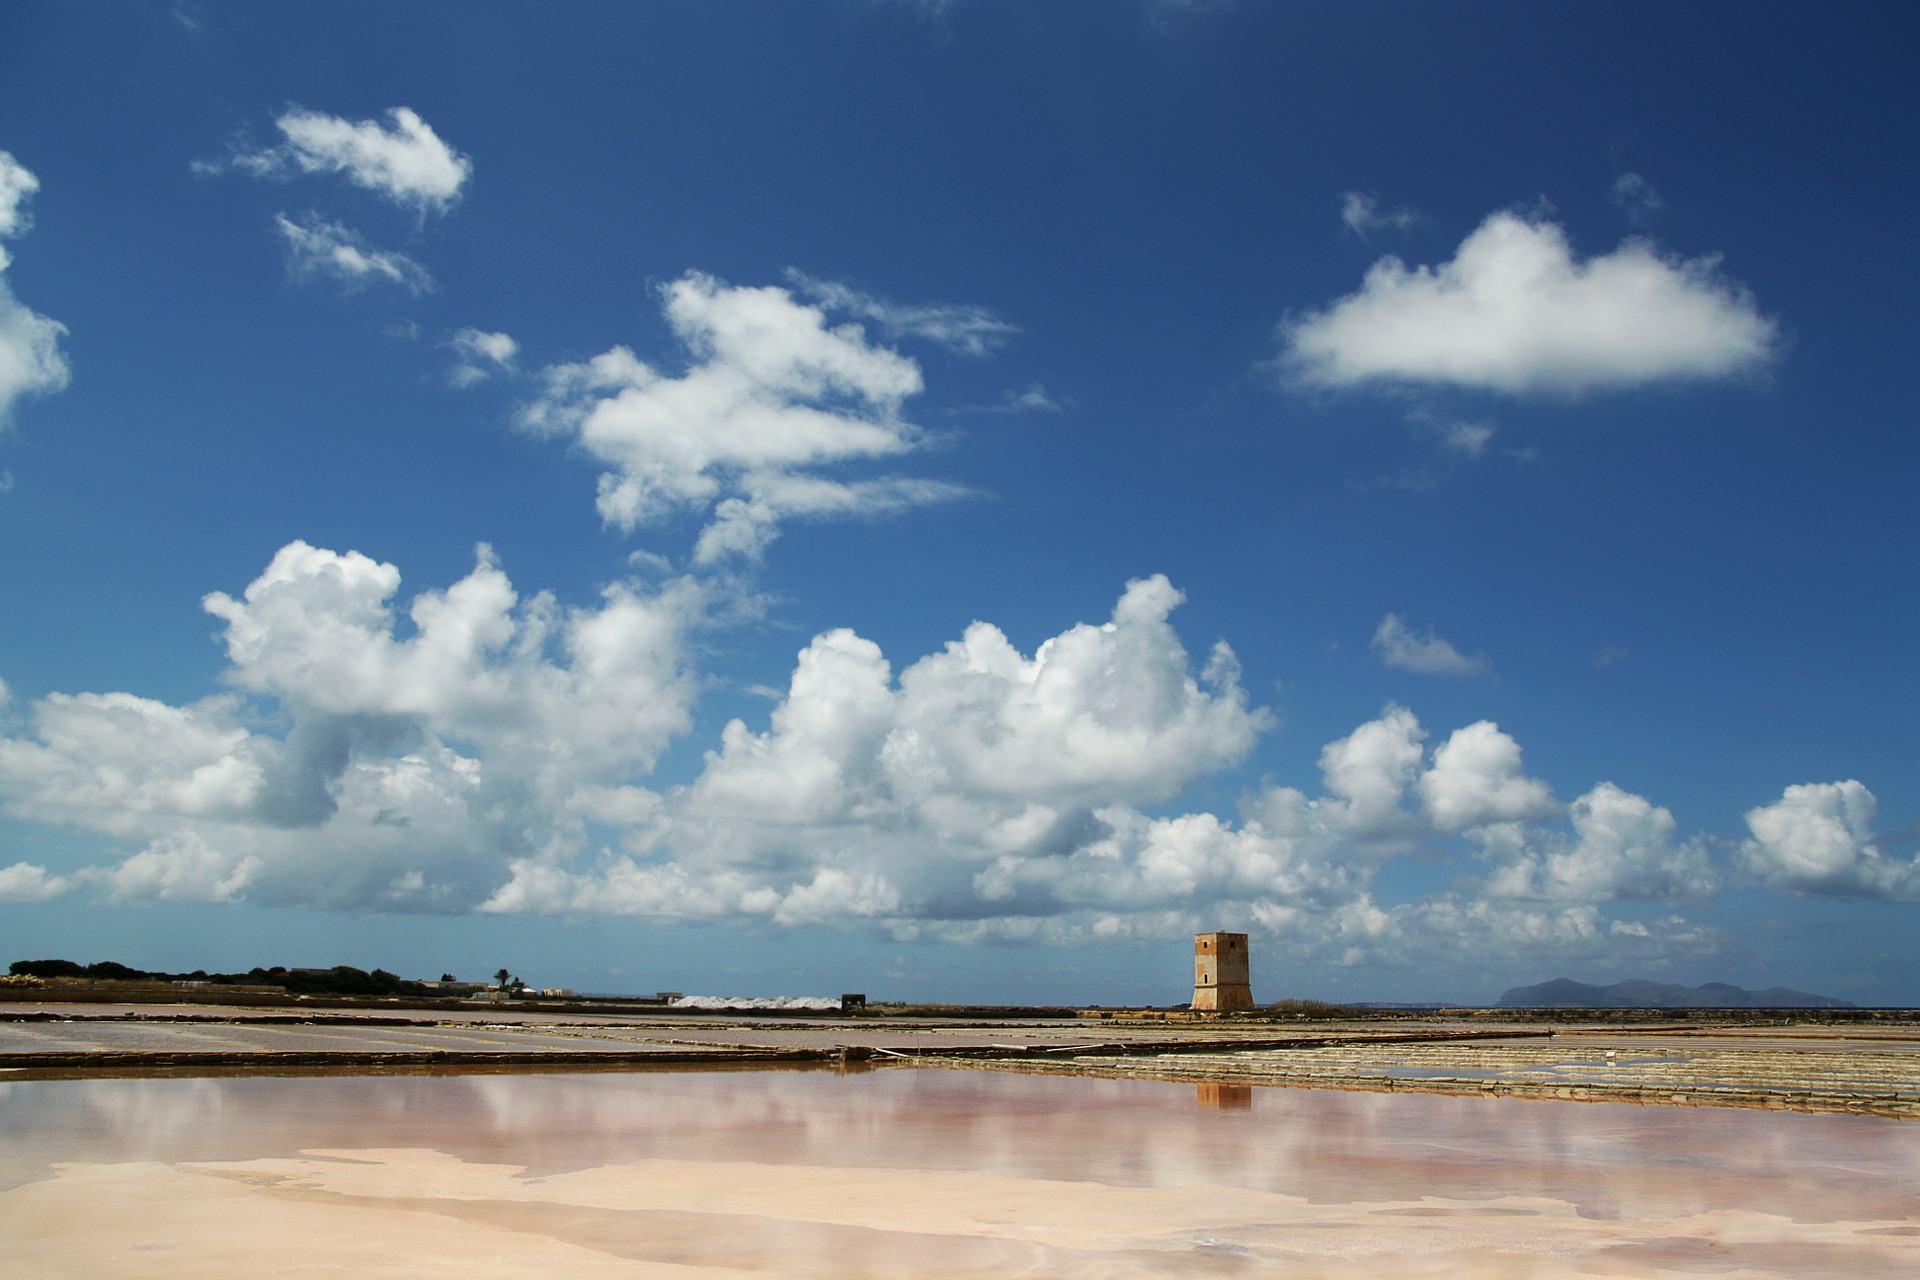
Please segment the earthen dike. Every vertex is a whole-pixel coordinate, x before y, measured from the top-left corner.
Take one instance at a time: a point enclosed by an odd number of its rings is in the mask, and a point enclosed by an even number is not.
[[[1316,1088],[1808,1111],[1920,1119],[1920,1014],[1910,1010],[1340,1010],[1197,1013],[1181,1009],[1065,1009],[881,1005],[852,1014],[683,1011],[611,1001],[528,1000],[476,1008],[474,1002],[323,998],[247,1005],[212,1003],[213,992],[122,991],[118,998],[11,999],[0,1005],[0,1080],[55,1077],[783,1069],[979,1069],[1185,1081],[1227,1098],[1254,1087]]]

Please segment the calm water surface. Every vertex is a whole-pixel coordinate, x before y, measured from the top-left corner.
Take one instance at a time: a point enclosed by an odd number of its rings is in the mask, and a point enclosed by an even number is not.
[[[659,1160],[730,1162],[790,1168],[968,1172],[1119,1188],[1218,1187],[1291,1196],[1329,1207],[1442,1199],[1452,1205],[1533,1196],[1570,1205],[1580,1220],[1672,1222],[1734,1209],[1809,1224],[1875,1222],[1878,1237],[1920,1236],[1920,1125],[1878,1119],[1740,1111],[1188,1085],[959,1071],[896,1069],[840,1075],[822,1072],[0,1081],[0,1194],[52,1178],[56,1166],[259,1161],[322,1151],[425,1149],[468,1164],[520,1166],[528,1180]],[[1794,1274],[1829,1274],[1812,1263]]]

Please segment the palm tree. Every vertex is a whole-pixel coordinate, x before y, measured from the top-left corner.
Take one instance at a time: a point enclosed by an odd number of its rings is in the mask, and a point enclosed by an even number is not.
[[[494,976],[497,984],[501,989],[505,989],[512,975],[508,969],[503,967],[497,971]]]

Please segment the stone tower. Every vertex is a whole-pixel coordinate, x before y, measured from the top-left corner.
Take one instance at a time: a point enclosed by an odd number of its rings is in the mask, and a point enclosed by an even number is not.
[[[1191,1008],[1196,1011],[1225,1011],[1250,1010],[1255,1007],[1251,993],[1247,935],[1240,933],[1213,932],[1198,934],[1195,939],[1195,987]]]

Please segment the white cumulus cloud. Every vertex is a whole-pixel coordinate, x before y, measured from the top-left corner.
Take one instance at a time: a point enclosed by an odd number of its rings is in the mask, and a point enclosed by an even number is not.
[[[32,310],[16,298],[4,273],[11,261],[5,247],[0,245],[0,428],[8,423],[14,403],[25,396],[54,393],[67,387],[71,373],[58,344],[67,331],[64,325]],[[0,150],[0,240],[23,236],[32,226],[25,204],[39,188],[39,180],[9,153]]]
[[[73,881],[68,877],[52,874],[43,866],[22,861],[6,867],[0,867],[0,903],[33,903],[47,901],[67,893],[73,886]]]
[[[1397,614],[1388,613],[1372,637],[1371,647],[1385,665],[1417,673],[1459,676],[1479,675],[1486,673],[1486,663],[1482,658],[1465,656],[1429,628],[1424,634],[1413,632]]]
[[[823,309],[796,300],[786,289],[735,287],[695,271],[663,288],[665,314],[691,361],[682,376],[664,375],[619,346],[585,362],[546,369],[544,393],[521,410],[521,425],[536,433],[566,435],[606,468],[599,482],[598,508],[605,521],[626,530],[685,511],[712,513],[695,552],[698,564],[759,555],[788,519],[870,517],[960,495],[956,485],[897,477],[851,478],[822,471],[902,455],[922,447],[924,433],[900,416],[901,404],[923,388],[920,369],[910,358],[870,343],[858,325],[831,326]]]
[[[469,909],[499,885],[508,860],[578,841],[585,821],[636,821],[654,807],[643,782],[670,740],[687,732],[697,685],[686,656],[689,635],[705,618],[714,589],[684,579],[611,585],[594,607],[565,609],[544,593],[523,601],[484,547],[472,572],[453,586],[413,597],[404,633],[391,603],[401,581],[397,569],[356,553],[340,553],[290,543],[239,598],[214,592],[205,605],[223,624],[233,693],[178,707],[127,693],[48,695],[28,705],[23,730],[0,735],[0,801],[16,817],[106,833],[144,846],[127,861],[83,874],[115,899],[150,897],[358,908],[454,910]]]
[[[1498,869],[1489,882],[1491,897],[1566,902],[1597,903],[1622,898],[1669,900],[1705,897],[1717,887],[1719,880],[1701,840],[1674,843],[1675,821],[1670,811],[1609,783],[1601,783],[1571,805],[1572,839],[1551,838],[1540,847],[1525,847]],[[1517,832],[1494,832],[1488,844],[1497,857]]]
[[[1671,380],[1720,378],[1766,364],[1777,347],[1777,324],[1759,312],[1748,291],[1720,276],[1716,258],[1680,259],[1643,240],[1629,240],[1609,253],[1579,261],[1559,225],[1502,211],[1487,218],[1444,264],[1409,268],[1398,256],[1383,257],[1369,270],[1359,291],[1282,326],[1283,366],[1303,385],[1322,387],[1386,384],[1452,385],[1511,393],[1550,392],[1570,394]]]
[[[311,214],[296,220],[279,213],[274,222],[286,246],[290,273],[299,278],[328,277],[350,292],[374,283],[395,285],[416,296],[432,291],[436,285],[430,273],[420,264],[402,253],[374,249],[357,233],[339,223]]]
[[[1157,574],[1128,584],[1108,624],[1076,627],[1050,640],[1030,658],[1020,655],[997,628],[981,622],[969,627],[964,638],[902,672],[897,732],[884,749],[891,772],[914,787],[1045,799],[1054,803],[1163,800],[1192,778],[1236,759],[1250,749],[1265,717],[1247,710],[1230,650],[1217,650],[1199,685],[1188,671],[1185,651],[1167,618],[1184,597]]]
[[[576,871],[529,859],[490,905],[494,910],[599,910],[651,914],[689,909],[748,913],[790,923],[828,918],[962,919],[1062,909],[1045,868],[1024,875],[1020,862],[1069,855],[1129,820],[1127,806],[1164,800],[1198,776],[1243,758],[1268,719],[1248,705],[1230,651],[1218,648],[1197,677],[1168,617],[1182,597],[1158,576],[1130,583],[1107,623],[1072,627],[1025,656],[988,622],[895,675],[879,647],[847,630],[823,633],[800,654],[789,689],[763,733],[732,721],[696,782],[672,794],[653,828],[636,834],[634,855]],[[995,865],[1000,879],[975,882]]]
[[[1403,797],[1418,775],[1424,756],[1425,731],[1411,711],[1390,704],[1377,719],[1357,727],[1351,734],[1324,746],[1318,761],[1329,797],[1318,805],[1337,814],[1332,826],[1340,836],[1360,840],[1401,840],[1418,833],[1415,815],[1402,808]]]
[[[448,741],[479,746],[493,762],[511,756],[521,777],[563,793],[578,781],[648,771],[671,738],[685,731],[695,688],[686,664],[685,637],[707,608],[706,587],[682,578],[650,593],[628,583],[608,587],[598,609],[563,610],[544,592],[523,603],[488,548],[481,547],[474,570],[448,590],[422,592],[409,606],[412,635],[399,639],[390,601],[401,580],[397,568],[352,552],[341,554],[296,542],[284,548],[238,600],[219,592],[206,597],[205,608],[227,624],[224,637],[234,685],[319,715],[377,721],[389,717],[416,723]]]
[[[405,106],[388,110],[386,124],[373,120],[352,121],[321,112],[292,108],[275,119],[284,141],[274,147],[236,153],[231,165],[256,176],[283,177],[299,174],[340,174],[354,185],[376,193],[397,204],[424,211],[444,211],[457,200],[472,171],[471,161],[448,146],[418,114]]]
[[[9,153],[0,150],[0,238],[12,238],[24,234],[31,226],[31,217],[25,205],[39,187],[39,180]],[[0,266],[4,266],[4,259],[0,259]]]
[[[1434,826],[1441,831],[1453,832],[1500,823],[1543,821],[1559,816],[1560,808],[1546,782],[1524,776],[1520,744],[1490,721],[1482,721],[1456,731],[1434,752],[1432,766],[1419,778],[1418,790]]]
[[[1306,929],[1301,942],[1327,953],[1342,943],[1341,961],[1350,965],[1380,963],[1407,966],[1507,965],[1529,967],[1580,963],[1643,964],[1667,962],[1678,954],[1711,954],[1722,944],[1719,933],[1675,914],[1644,923],[1610,919],[1591,903],[1540,903],[1444,894],[1387,908],[1359,903],[1327,923],[1338,927],[1338,933],[1309,919],[1297,921]]]
[[[1704,899],[1723,879],[1705,838],[1680,839],[1672,812],[1605,782],[1563,808],[1544,781],[1527,775],[1519,742],[1488,720],[1457,728],[1433,747],[1414,712],[1394,704],[1321,750],[1318,794],[1268,781],[1243,797],[1238,818],[1158,809],[1202,777],[1243,762],[1273,719],[1250,702],[1224,642],[1197,662],[1171,623],[1182,595],[1159,575],[1129,582],[1106,621],[1070,626],[1028,653],[988,621],[897,670],[877,644],[843,628],[813,637],[762,725],[729,721],[690,783],[650,786],[661,753],[688,732],[699,679],[689,660],[693,633],[737,604],[716,583],[661,575],[610,585],[592,606],[565,608],[544,593],[523,598],[485,547],[460,581],[401,599],[399,569],[368,556],[291,542],[241,593],[206,596],[226,649],[228,693],[179,706],[124,693],[53,694],[11,705],[0,685],[0,803],[13,818],[102,833],[120,852],[96,866],[61,871],[22,861],[0,870],[0,901],[38,901],[89,888],[109,901],[164,900],[386,911],[593,914],[860,929],[900,939],[1027,945],[1173,937],[1209,926],[1259,929],[1282,954],[1334,964],[1659,957],[1716,946],[1715,935],[1680,918],[1617,918],[1610,903]],[[1798,788],[1751,815],[1744,867],[1791,891],[1920,897],[1920,871],[1882,856],[1872,842],[1872,797],[1857,782]],[[1459,857],[1488,868],[1411,902],[1380,901],[1382,868],[1405,855]]]
[[[104,886],[111,901],[236,902],[262,865],[259,856],[233,856],[207,845],[196,832],[186,831],[174,836],[163,837],[114,867],[102,869],[90,877]]]
[[[1920,900],[1920,859],[1904,862],[1888,856],[1878,847],[1873,828],[1878,803],[1872,792],[1855,779],[1838,782],[1787,786],[1780,801],[1748,811],[1745,818],[1753,837],[1742,846],[1741,860],[1746,869],[1778,888],[1817,895]]]
[[[42,822],[75,823],[123,835],[140,835],[151,819],[226,819],[247,815],[258,805],[272,762],[271,748],[239,724],[233,698],[216,698],[178,707],[127,693],[51,694],[32,706],[33,737],[0,737],[0,774],[13,814]]]
[[[1119,724],[1141,717],[1096,709],[1073,672],[1106,670],[1118,689],[1135,686],[1126,671],[1182,671],[1185,651],[1151,625],[1134,636],[1155,659],[1115,664],[1131,611],[1124,599],[1097,652],[1074,653],[1068,640],[1097,640],[1086,627],[1064,633],[1030,658],[1007,652],[997,630],[983,627],[895,676],[879,647],[847,631],[822,634],[801,654],[790,689],[763,733],[733,722],[696,783],[670,793],[626,853],[585,860],[527,858],[485,908],[496,912],[601,913],[878,927],[898,938],[1029,945],[1178,935],[1213,923],[1262,929],[1290,954],[1338,963],[1409,963],[1487,954],[1530,960],[1662,955],[1713,946],[1713,937],[1680,919],[1622,925],[1602,909],[1614,900],[1702,897],[1718,882],[1701,841],[1675,841],[1670,813],[1604,783],[1564,811],[1544,783],[1523,774],[1518,744],[1487,721],[1453,732],[1429,758],[1414,714],[1394,706],[1321,752],[1322,794],[1270,784],[1245,799],[1238,824],[1206,812],[1154,817],[1141,807],[1186,785],[1209,761],[1178,762],[1176,745],[1212,742],[1214,766],[1236,758],[1251,714],[1197,688],[1145,718],[1153,729],[1122,751]],[[1375,902],[1371,883],[1384,862],[1428,839],[1466,830],[1498,864],[1487,883],[1394,906]],[[1141,614],[1152,620],[1164,606],[1143,592]],[[1209,721],[1217,728],[1195,740],[1190,726]]]

